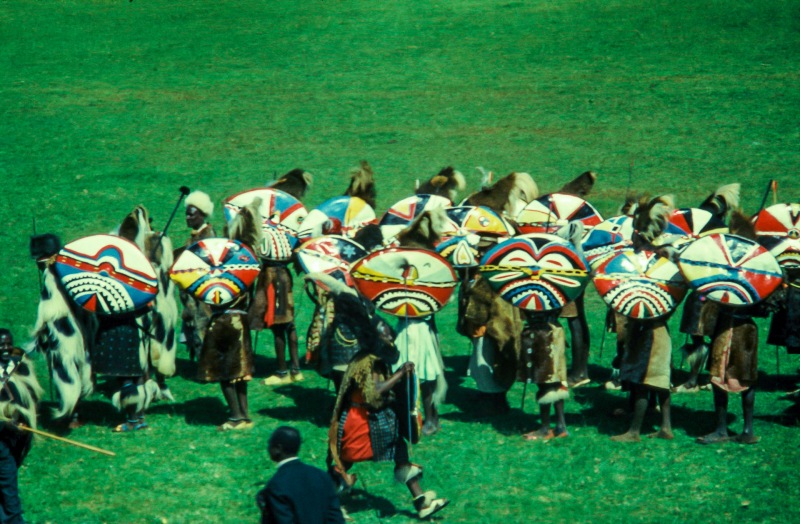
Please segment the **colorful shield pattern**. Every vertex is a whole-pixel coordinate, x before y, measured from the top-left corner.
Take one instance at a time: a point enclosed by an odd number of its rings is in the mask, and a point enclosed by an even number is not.
[[[156,273],[144,253],[133,243],[123,238],[111,235],[91,235],[66,244],[58,253],[55,264],[55,271],[70,297],[84,309],[93,313],[108,315],[129,313],[144,307],[154,299],[158,291],[158,281]]]
[[[260,271],[260,263],[255,253],[247,246],[237,241],[223,238],[209,238],[198,242],[188,247],[177,259],[170,270],[170,278],[182,289],[203,302],[217,306],[228,304],[246,292],[253,285]]]
[[[424,317],[439,311],[449,300],[457,284],[455,272],[448,262],[436,253],[419,249],[407,248],[389,248],[373,252],[356,262],[351,268],[351,274],[359,291],[372,301],[379,310],[395,316],[413,318]]]
[[[720,218],[708,211],[697,208],[681,208],[673,211],[665,231],[652,243],[657,246],[670,245],[679,249],[685,248],[692,240],[716,233],[728,233],[728,227]]]
[[[426,211],[439,208],[447,208],[453,204],[448,198],[439,195],[419,194],[398,201],[387,210],[382,217],[379,224],[385,238],[390,239],[395,236],[408,226],[421,214]]]
[[[783,267],[794,270],[800,268],[800,203],[784,203],[771,206],[758,213],[754,223],[759,242],[772,253]]]
[[[652,251],[642,250],[638,251],[628,248],[617,251],[611,256],[603,259],[594,269],[593,282],[601,297],[613,310],[627,317],[640,320],[660,318],[673,312],[685,296],[687,286],[676,264]]]
[[[514,236],[515,231],[512,225],[504,218],[489,208],[482,206],[460,206],[447,208],[446,213],[449,220],[443,233],[441,242],[436,246],[437,252],[444,257],[455,267],[473,267],[478,265],[482,249]]]
[[[553,233],[570,222],[575,221],[581,222],[588,231],[603,221],[599,212],[587,201],[577,196],[561,193],[552,193],[541,197],[528,203],[515,217],[519,230],[522,234],[537,233]]]
[[[327,200],[311,211],[305,219],[299,235],[302,240],[323,235],[343,235],[352,237],[358,230],[366,225],[375,223],[376,217],[374,209],[361,198],[348,196],[339,196]]]
[[[712,234],[696,240],[682,251],[678,264],[681,271],[691,287],[711,300],[730,306],[748,306],[762,301],[778,288],[783,281],[781,267],[776,259],[768,250],[752,240],[729,234]]]
[[[533,234],[511,238],[503,242],[487,252],[481,260],[479,270],[493,289],[499,293],[501,297],[515,306],[526,310],[543,312],[562,308],[579,296],[589,281],[590,275],[588,263],[575,249],[571,243],[555,235],[539,234]]]
[[[367,255],[367,251],[359,244],[353,240],[343,236],[328,235],[308,240],[296,250],[297,259],[304,272],[308,274],[321,273],[329,274],[352,286],[354,283],[349,273],[350,264]]]
[[[300,201],[287,193],[273,188],[256,188],[234,195],[225,200],[224,207],[225,218],[228,223],[238,214],[240,209],[249,204],[256,198],[262,198],[260,210],[262,220],[263,240],[261,245],[253,247],[261,258],[272,261],[283,262],[290,260],[294,247],[298,244],[297,234],[308,213]]]
[[[633,227],[633,218],[630,216],[623,215],[610,218],[605,220],[596,226],[583,237],[582,244],[582,250],[584,255],[592,266],[599,260],[611,255],[618,250],[627,248],[632,245]]]

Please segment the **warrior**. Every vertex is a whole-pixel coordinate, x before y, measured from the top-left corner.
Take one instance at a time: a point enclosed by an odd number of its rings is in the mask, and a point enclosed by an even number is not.
[[[92,336],[94,319],[90,314],[79,307],[70,299],[55,271],[54,263],[61,246],[59,238],[55,234],[48,233],[32,237],[30,245],[31,254],[42,274],[40,299],[35,326],[33,330],[35,348],[44,354],[50,369],[50,376],[58,394],[59,404],[53,415],[58,419],[68,419],[69,428],[74,429],[82,425],[77,409],[80,401],[90,395],[95,387],[89,355],[89,344]]]
[[[630,318],[626,321],[624,345],[620,368],[620,379],[624,390],[630,391],[633,415],[629,431],[615,436],[611,439],[618,442],[639,442],[641,427],[647,410],[649,393],[653,392],[657,397],[662,417],[661,430],[651,436],[669,440],[674,439],[671,427],[670,400],[671,342],[665,317],[655,319],[641,320]],[[674,206],[672,196],[660,196],[648,202],[641,201],[634,218],[634,230],[633,245],[635,250],[648,249],[652,250],[652,243],[665,229]]]
[[[442,196],[447,198],[452,202],[456,202],[456,198],[458,191],[463,191],[466,187],[466,182],[463,174],[455,170],[452,166],[448,166],[415,189],[415,194],[428,194]]]
[[[247,326],[247,310],[249,297],[246,293],[236,298],[232,303],[212,308],[212,314],[198,360],[197,378],[203,382],[219,382],[223,396],[230,412],[229,418],[218,427],[218,431],[241,430],[253,428],[254,424],[249,415],[247,388],[254,372],[254,355],[251,342],[250,332]],[[262,234],[260,208],[262,201],[256,197],[250,205],[243,207],[230,224],[228,237],[251,247],[260,244]]]
[[[673,393],[695,392],[700,389],[698,381],[701,370],[705,367],[709,354],[710,345],[707,340],[714,334],[717,309],[717,305],[708,302],[701,294],[693,291],[688,296],[684,304],[679,331],[687,335],[691,341],[681,347],[683,359],[688,363],[690,369],[688,378],[681,384],[673,388]],[[704,200],[699,208],[711,213],[722,221],[726,220],[731,211],[737,207],[739,202],[740,184],[736,183],[721,186]]]
[[[444,364],[439,346],[439,339],[433,315],[422,318],[399,318],[395,343],[400,353],[402,361],[412,361],[417,368],[424,410],[424,424],[421,433],[426,436],[432,435],[441,429],[438,413],[438,405],[444,401],[447,389]],[[405,229],[396,236],[400,246],[435,251],[435,245],[440,238],[446,218],[443,208],[423,212]],[[397,372],[399,364],[392,370]]]
[[[562,308],[548,311],[533,311],[525,310],[526,324],[522,334],[522,356],[523,366],[520,372],[526,382],[538,384],[537,401],[540,407],[542,424],[540,428],[522,435],[525,440],[541,440],[545,441],[555,438],[565,438],[569,436],[564,411],[565,400],[569,397],[564,330],[557,319],[564,316]],[[571,242],[575,249],[579,250],[580,242],[584,229],[580,221],[565,226],[558,231],[558,235]],[[550,410],[552,405],[556,415],[555,429],[551,428]]]
[[[475,380],[482,404],[489,413],[501,414],[509,411],[507,393],[516,379],[521,343],[522,319],[519,309],[502,299],[475,270],[465,268],[459,292],[458,332],[471,340],[472,348],[468,374]],[[462,205],[485,206],[500,214],[506,214],[520,209],[538,196],[538,188],[528,173],[513,173],[491,186],[491,174],[479,168],[484,175],[482,190],[466,198]]]
[[[277,386],[303,381],[304,377],[300,369],[297,331],[295,326],[293,283],[292,275],[285,263],[276,263],[265,261],[256,283],[254,296],[248,312],[248,322],[250,330],[261,331],[269,328],[273,335],[276,357],[277,369],[274,374],[264,379],[262,385]],[[313,181],[311,174],[300,169],[294,169],[269,186],[284,191],[300,201]],[[289,354],[291,369],[288,369],[286,359],[287,345]]]
[[[395,461],[394,474],[396,481],[405,484],[411,493],[415,510],[420,518],[427,518],[445,507],[450,501],[438,497],[434,491],[423,491],[420,485],[422,467],[409,461],[407,438],[414,443],[420,435],[416,430],[417,414],[410,412],[409,394],[413,386],[408,386],[415,369],[412,361],[397,365],[399,355],[392,342],[392,332],[376,331],[370,336],[373,342],[366,351],[361,351],[354,356],[345,372],[339,389],[328,435],[328,459],[329,471],[340,491],[347,492],[357,480],[349,471],[354,463],[366,461]],[[364,310],[363,314],[374,319],[378,316]],[[389,368],[394,364],[398,369],[392,374]],[[409,418],[413,419],[411,427],[407,422]],[[372,321],[367,325],[379,326]]]
[[[733,438],[738,442],[748,444],[755,444],[761,439],[754,434],[753,426],[755,395],[758,378],[758,329],[752,317],[766,317],[766,304],[762,302],[751,306],[735,308],[716,303],[716,315],[712,337],[710,363],[709,367],[714,400],[716,427],[712,433],[699,437],[696,441],[702,444],[720,443],[732,439],[727,425],[728,409],[728,398],[730,393],[737,393],[741,395],[743,418],[743,432]],[[731,233],[756,241],[756,233],[750,219],[739,211],[734,211],[731,216],[730,227]]]
[[[186,292],[182,290],[179,295],[182,306],[181,319],[182,323],[181,332],[181,339],[185,342],[191,360],[194,361],[202,345],[211,315],[210,306],[195,298]],[[187,226],[191,229],[191,234],[185,245],[174,252],[173,260],[177,258],[185,248],[194,244],[204,239],[216,236],[213,226],[208,222],[214,210],[214,205],[209,196],[201,191],[194,191],[188,195],[185,201],[185,218]]]
[[[111,429],[117,434],[147,429],[144,413],[153,401],[163,398],[162,389],[170,396],[164,379],[174,373],[174,335],[177,313],[174,297],[163,294],[160,303],[164,310],[163,314],[154,313],[157,301],[150,307],[119,315],[97,315],[97,328],[93,338],[91,354],[92,373],[116,378],[117,390],[112,396],[112,404],[126,415],[126,421]],[[133,242],[144,251],[147,245],[157,249],[159,260],[163,259],[164,250],[171,252],[171,245],[166,238],[156,234],[151,230],[149,214],[144,206],[139,205],[123,220],[118,230],[119,236]],[[152,358],[151,351],[153,339],[150,330],[156,317],[160,331],[156,350],[161,360],[161,385],[150,377]],[[149,258],[158,269],[159,287],[166,276],[167,268],[161,268]],[[172,337],[166,332],[172,328]],[[164,293],[175,289],[170,286]]]
[[[14,346],[12,334],[7,328],[0,328],[0,381],[2,385],[0,392],[0,523],[24,523],[22,516],[23,511],[18,488],[18,471],[30,449],[32,444],[32,433],[19,429],[23,424],[35,429],[37,421],[37,405],[42,393],[31,362],[23,350]]]

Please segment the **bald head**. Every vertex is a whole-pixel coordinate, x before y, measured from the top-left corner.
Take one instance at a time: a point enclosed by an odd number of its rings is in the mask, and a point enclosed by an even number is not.
[[[268,450],[271,460],[278,462],[292,457],[296,457],[299,451],[301,443],[301,437],[298,430],[289,426],[281,426],[274,431],[271,435],[268,444]]]

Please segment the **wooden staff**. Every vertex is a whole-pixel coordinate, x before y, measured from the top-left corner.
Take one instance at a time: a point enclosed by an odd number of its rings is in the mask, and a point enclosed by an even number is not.
[[[110,456],[115,456],[117,455],[113,452],[62,437],[23,425],[17,426],[17,428],[38,435],[63,442],[74,446],[83,448],[92,451]]]

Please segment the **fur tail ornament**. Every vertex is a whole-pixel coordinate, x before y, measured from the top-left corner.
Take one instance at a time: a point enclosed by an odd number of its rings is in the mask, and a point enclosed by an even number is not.
[[[135,406],[137,412],[145,411],[153,401],[162,399],[161,389],[157,383],[153,379],[149,379],[143,384],[137,385],[133,383],[126,383],[121,389],[112,396],[112,405],[121,411],[130,406]]]

